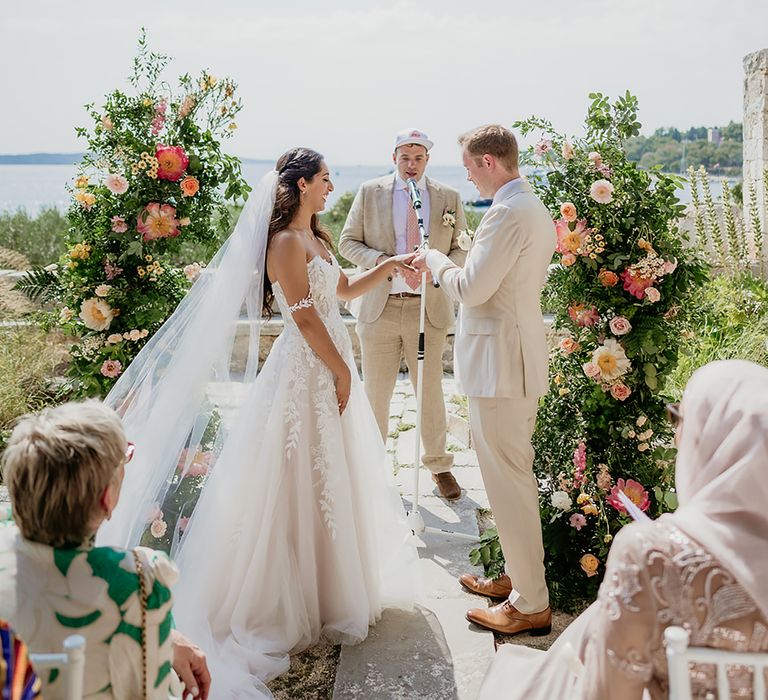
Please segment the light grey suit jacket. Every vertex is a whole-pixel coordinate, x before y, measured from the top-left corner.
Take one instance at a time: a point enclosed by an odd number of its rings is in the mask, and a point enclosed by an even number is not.
[[[548,386],[548,348],[540,305],[540,295],[555,247],[556,237],[552,217],[524,179],[517,179],[505,185],[504,198],[494,203],[483,218],[475,234],[464,267],[460,268],[445,256],[430,250],[427,259],[430,270],[448,295],[461,303],[455,343],[455,372],[460,385],[467,395],[474,397],[536,398],[546,393]]]
[[[394,173],[386,176],[363,183],[355,196],[339,241],[339,253],[357,265],[361,271],[374,267],[379,256],[383,254],[393,255],[397,252],[393,219],[393,193],[395,178]],[[428,230],[430,247],[446,254],[457,266],[462,264],[467,254],[457,245],[458,233],[466,227],[466,221],[460,196],[456,190],[426,177],[426,183],[430,199],[430,213]],[[373,322],[379,318],[387,301],[391,286],[387,283],[378,286],[350,304],[350,311],[362,322]],[[431,324],[437,328],[446,328],[453,324],[454,318],[453,302],[440,290],[429,284],[426,295],[426,312]],[[456,220],[455,228],[443,223],[443,215],[446,210],[454,211]]]

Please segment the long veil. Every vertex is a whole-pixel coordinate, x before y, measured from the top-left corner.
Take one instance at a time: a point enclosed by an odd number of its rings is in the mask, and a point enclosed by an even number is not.
[[[135,456],[127,470],[118,506],[98,532],[97,543],[130,548],[140,542],[176,554],[183,541],[184,531],[210,470],[214,468],[237,410],[236,389],[254,381],[258,372],[260,325],[267,235],[278,181],[278,172],[272,171],[263,177],[250,195],[232,234],[201,274],[174,313],[134,359],[105,399],[122,417],[128,439],[136,444]]]

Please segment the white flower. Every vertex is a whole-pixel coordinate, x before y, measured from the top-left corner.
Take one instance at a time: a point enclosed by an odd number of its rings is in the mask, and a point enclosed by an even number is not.
[[[106,297],[111,289],[111,285],[104,284],[100,284],[95,288],[94,293],[99,297]]]
[[[143,338],[148,336],[148,332],[146,329],[142,329],[140,332],[140,337]]]
[[[150,529],[152,536],[158,539],[164,536],[167,530],[167,523],[162,519],[155,519],[152,523]]]
[[[648,440],[652,437],[653,433],[653,430],[649,428],[649,429],[644,432],[639,434],[637,437],[639,441],[643,441],[644,442]]]
[[[96,297],[82,301],[79,317],[80,316],[85,326],[96,331],[102,331],[108,329],[114,317],[114,312],[107,302]]]
[[[107,188],[114,194],[122,195],[128,190],[129,186],[127,179],[121,175],[109,174],[106,179],[105,184]]]
[[[596,365],[599,369],[601,379],[606,382],[612,382],[618,379],[627,373],[631,369],[631,364],[622,347],[615,339],[608,339],[592,353],[592,364]]]
[[[641,452],[647,451],[650,447],[648,444],[643,442],[643,443],[638,444],[638,450]]]
[[[556,491],[552,493],[551,500],[552,506],[562,511],[570,510],[573,504],[572,500],[568,494],[564,491]]]
[[[184,274],[190,282],[194,282],[198,278],[200,274],[202,269],[200,264],[196,262],[184,266],[183,270]]]
[[[643,415],[642,415],[637,418],[636,423],[637,427],[643,427],[643,426],[647,421],[647,417]]]
[[[139,340],[142,336],[141,337],[141,333],[138,329],[134,329],[130,331],[129,336],[131,341],[135,341]]]
[[[70,321],[74,316],[73,310],[67,307],[61,309],[59,317],[59,323],[66,323]]]
[[[604,179],[600,179],[592,183],[590,190],[590,197],[595,201],[602,204],[609,204],[613,199],[614,186],[609,181]]]
[[[115,334],[110,334],[106,340],[107,344],[116,344],[122,342],[123,339],[121,334],[117,333],[113,333]]]
[[[450,212],[446,212],[443,216],[442,221],[444,226],[451,226],[455,227],[456,221],[454,214]]]
[[[474,236],[474,232],[469,229],[460,231],[457,238],[457,243],[460,248],[465,251],[469,251]]]

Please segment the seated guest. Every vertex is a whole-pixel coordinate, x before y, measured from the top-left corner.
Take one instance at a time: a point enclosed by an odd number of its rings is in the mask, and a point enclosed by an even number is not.
[[[120,419],[113,410],[96,401],[65,404],[22,419],[12,433],[2,460],[3,478],[9,489],[14,521],[0,524],[0,617],[8,619],[33,653],[60,652],[65,638],[76,632],[86,638],[84,697],[121,700],[144,697],[167,700],[176,671],[190,694],[206,699],[210,681],[204,654],[173,629],[171,586],[177,578],[176,566],[162,553],[141,547],[131,550],[94,546],[95,533],[105,518],[109,518],[118,501],[126,465],[132,457],[133,446],[127,442]],[[45,699],[58,698],[64,693],[62,675],[54,671],[43,675]]]
[[[709,364],[695,373],[685,390],[681,406],[671,406],[678,450],[675,474],[679,508],[651,522],[629,524],[617,534],[609,554],[597,601],[578,617],[546,653],[507,644],[497,653],[481,690],[480,700],[570,698],[635,700],[668,698],[668,673],[663,636],[667,626],[681,626],[690,632],[690,645],[759,653],[768,650],[768,433],[768,369],[743,361],[726,361]],[[713,697],[717,687],[713,666],[693,665],[691,675],[693,698]],[[733,697],[752,697],[752,672],[744,667],[730,667],[728,674]]]
[[[8,624],[0,619],[0,697],[4,700],[33,700],[40,697],[41,684],[29,662],[27,646],[18,638]]]

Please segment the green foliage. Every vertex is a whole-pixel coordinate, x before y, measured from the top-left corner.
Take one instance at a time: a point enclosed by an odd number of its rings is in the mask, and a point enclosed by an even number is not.
[[[44,208],[35,217],[31,217],[27,212],[21,209],[14,213],[0,211],[0,246],[22,253],[33,266],[42,266],[56,262],[66,249],[66,240],[68,225],[66,217],[55,208]]]
[[[550,391],[541,401],[533,443],[536,454],[535,469],[540,485],[540,503],[548,580],[552,603],[565,610],[578,609],[595,598],[613,534],[629,520],[614,494],[620,487],[642,508],[654,516],[673,508],[671,432],[664,419],[664,385],[678,361],[681,337],[695,318],[695,296],[707,277],[707,266],[688,246],[676,223],[685,210],[674,194],[680,179],[656,171],[643,170],[627,158],[626,139],[639,132],[636,99],[629,93],[612,102],[598,92],[590,97],[584,138],[569,140],[556,132],[546,120],[534,117],[514,125],[524,134],[540,131],[545,137],[522,158],[541,173],[530,181],[556,221],[558,266],[550,273],[542,302],[555,313],[555,328],[566,336],[550,361]],[[500,568],[493,557],[486,566]],[[488,541],[484,551],[493,554]]]
[[[339,198],[331,208],[320,217],[320,222],[330,233],[336,250],[338,251],[338,247],[339,239],[345,223],[355,195],[353,192],[346,192]],[[341,256],[337,255],[341,266],[347,268],[353,268],[353,264]]]
[[[498,531],[494,528],[489,528],[483,532],[480,538],[478,546],[470,551],[469,556],[470,562],[476,566],[483,566],[485,576],[491,578],[497,578],[504,574],[504,560],[498,536]]]
[[[46,327],[59,327],[78,341],[72,346],[69,370],[81,395],[105,394],[151,336],[171,314],[189,287],[188,275],[177,268],[185,263],[206,262],[232,229],[231,203],[246,196],[250,188],[241,177],[239,160],[222,152],[221,141],[232,134],[241,103],[235,96],[236,85],[229,79],[219,80],[205,70],[196,80],[186,74],[179,78],[177,95],[161,75],[171,59],[149,51],[142,31],[130,83],[137,90],[133,96],[117,90],[106,95],[103,107],[87,106],[92,126],[75,129],[88,145],[73,186],[68,187],[73,197],[68,211],[64,253],[60,257],[56,273],[33,270],[18,285],[32,297],[56,300],[62,308],[48,315]]]
[[[743,150],[742,124],[731,122],[727,126],[719,129],[722,141],[717,143],[707,141],[708,131],[706,127],[692,127],[684,133],[673,127],[657,129],[651,137],[637,136],[629,139],[626,144],[628,158],[639,163],[644,168],[660,167],[664,172],[683,172],[686,168],[703,166],[707,170],[726,174],[739,175],[742,166]]]
[[[14,285],[14,289],[21,292],[27,296],[30,300],[43,302],[52,300],[56,298],[58,293],[60,282],[57,272],[53,269],[39,268],[33,268]]]

